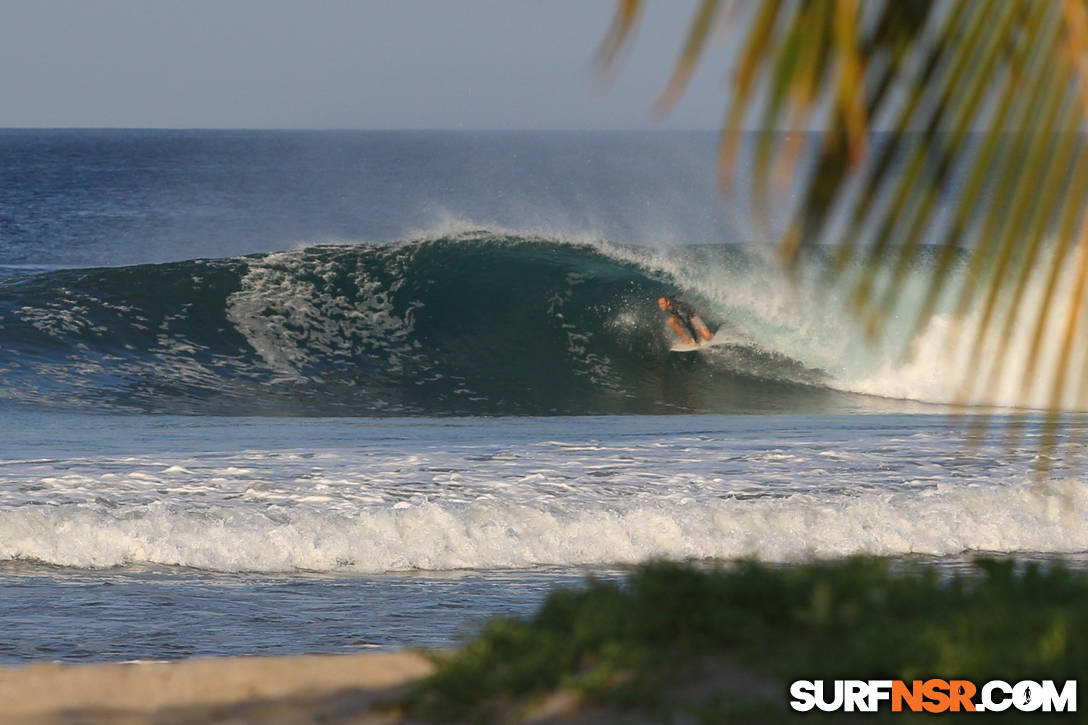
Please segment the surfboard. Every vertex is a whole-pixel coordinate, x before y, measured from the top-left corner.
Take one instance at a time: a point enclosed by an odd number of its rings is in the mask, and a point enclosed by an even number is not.
[[[675,352],[692,352],[729,343],[735,341],[724,331],[720,329],[712,335],[711,339],[701,343],[679,343],[670,347],[670,351]]]

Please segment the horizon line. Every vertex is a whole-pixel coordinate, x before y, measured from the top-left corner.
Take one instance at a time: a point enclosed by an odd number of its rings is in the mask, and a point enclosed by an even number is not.
[[[0,125],[0,132],[11,131],[246,131],[269,132],[394,132],[415,133],[458,132],[471,133],[479,132],[500,133],[567,133],[574,132],[627,133],[723,133],[719,128],[647,128],[625,127],[597,127],[497,128],[481,127],[477,128],[451,127],[416,128],[412,127],[272,127],[218,126],[106,126],[80,125],[60,126]],[[773,130],[773,133],[821,133],[824,131],[813,129]],[[760,133],[761,129],[742,129],[731,133]]]

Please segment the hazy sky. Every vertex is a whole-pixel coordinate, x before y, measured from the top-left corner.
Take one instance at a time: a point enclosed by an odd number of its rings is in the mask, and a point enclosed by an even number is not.
[[[651,120],[649,110],[678,53],[693,6],[692,0],[661,0],[648,9],[636,44],[611,87],[604,89],[592,65],[592,54],[607,28],[615,4],[610,0],[125,0],[0,0],[0,127],[423,128],[717,128],[724,103],[724,44],[718,42],[682,103],[664,123]]]

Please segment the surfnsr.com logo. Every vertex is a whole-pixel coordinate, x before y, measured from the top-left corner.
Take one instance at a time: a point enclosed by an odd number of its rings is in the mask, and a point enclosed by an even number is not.
[[[874,712],[885,709],[895,712],[1003,712],[1011,709],[1023,712],[1076,712],[1077,681],[1067,680],[1059,687],[1053,680],[1009,682],[994,680],[979,685],[967,680],[927,679],[908,682],[901,680],[835,680],[830,683],[820,680],[797,680],[790,685],[790,706],[794,711],[807,712],[816,709],[826,712]]]

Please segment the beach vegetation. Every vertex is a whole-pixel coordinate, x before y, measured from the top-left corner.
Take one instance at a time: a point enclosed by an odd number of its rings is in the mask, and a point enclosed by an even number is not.
[[[795,680],[964,678],[975,682],[1074,679],[1088,669],[1088,575],[1063,566],[981,558],[957,573],[919,564],[873,557],[789,566],[744,562],[711,568],[689,564],[651,563],[640,566],[624,581],[590,579],[584,587],[555,590],[532,617],[494,619],[460,649],[437,657],[439,669],[411,693],[409,711],[428,718],[473,722],[515,722],[534,719],[546,707],[589,711],[604,708],[655,721],[681,715],[703,722],[781,721],[797,714],[787,711],[787,684]]]

